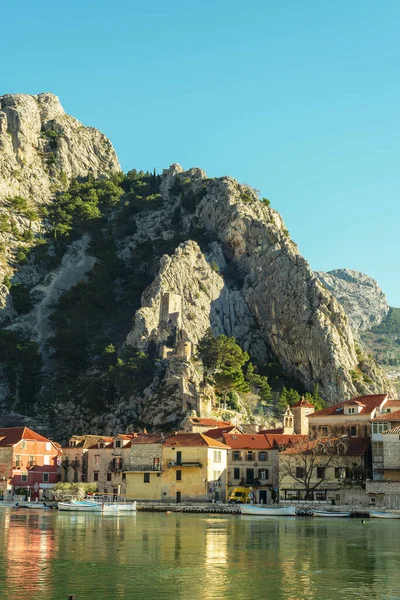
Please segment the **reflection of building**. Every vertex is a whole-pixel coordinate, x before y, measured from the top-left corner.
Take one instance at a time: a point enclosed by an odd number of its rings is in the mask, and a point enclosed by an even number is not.
[[[0,482],[2,495],[9,500],[16,490],[33,499],[39,498],[44,489],[51,488],[58,482],[58,461],[61,456],[61,449],[59,445],[26,427],[0,428]]]
[[[12,597],[23,598],[15,590],[15,581],[17,576],[24,579],[23,590],[24,598],[44,598],[48,597],[51,586],[52,569],[48,567],[54,558],[55,544],[55,536],[43,524],[44,517],[35,511],[26,511],[30,514],[23,515],[18,511],[4,514],[4,530],[2,530],[2,544],[4,551],[3,557],[5,569],[5,581],[1,585],[16,592]]]

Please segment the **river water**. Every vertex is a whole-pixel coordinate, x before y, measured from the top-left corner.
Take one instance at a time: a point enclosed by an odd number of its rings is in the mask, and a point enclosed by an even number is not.
[[[153,513],[140,513],[118,517],[93,514],[74,514],[55,511],[13,510],[2,508],[0,512],[0,600],[67,600],[69,594],[75,594],[77,600],[186,599],[210,599],[339,600],[400,599],[400,521],[373,519],[364,524],[358,519],[350,519],[224,516]]]

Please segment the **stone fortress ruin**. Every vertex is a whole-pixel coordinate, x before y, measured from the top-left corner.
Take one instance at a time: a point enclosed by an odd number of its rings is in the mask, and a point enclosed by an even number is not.
[[[190,341],[186,332],[182,327],[182,296],[178,294],[168,293],[163,293],[161,297],[159,327],[159,340],[161,344],[160,354],[162,359],[168,359],[174,357],[179,357],[188,360],[194,355],[194,344]]]

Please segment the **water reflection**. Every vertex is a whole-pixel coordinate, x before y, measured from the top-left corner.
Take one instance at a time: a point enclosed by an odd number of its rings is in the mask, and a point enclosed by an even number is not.
[[[368,522],[364,527],[358,520],[298,519],[258,519],[238,517],[140,513],[136,515],[112,517],[88,514],[74,515],[49,511],[35,514],[20,510],[12,512],[5,509],[0,512],[0,530],[3,540],[0,550],[0,600],[61,600],[74,592],[79,600],[95,600],[176,599],[207,600],[229,598],[241,600],[270,597],[276,600],[333,600],[342,597],[348,600],[374,600],[400,597],[400,587],[397,582],[399,522],[383,523]]]
[[[47,566],[47,562],[55,550],[54,531],[49,527],[46,517],[36,514],[7,511],[4,517],[3,545],[6,561],[4,566],[5,580],[5,586],[11,589],[15,589],[13,596],[14,600],[26,600],[28,592],[32,598],[36,595],[43,597],[51,588],[51,573]],[[22,576],[25,580],[24,590],[20,592],[16,583]]]

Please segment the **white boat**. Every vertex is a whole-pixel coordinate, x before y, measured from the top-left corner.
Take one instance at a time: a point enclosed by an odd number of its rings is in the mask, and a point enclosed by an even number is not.
[[[241,514],[245,515],[260,516],[295,516],[296,512],[296,508],[292,506],[286,507],[264,507],[252,505],[241,505],[240,510]]]
[[[350,517],[351,512],[340,512],[317,510],[313,510],[313,516],[318,517]]]
[[[110,514],[123,513],[128,512],[134,512],[137,510],[136,505],[136,500],[135,502],[123,503],[117,503],[119,502],[111,503],[102,503],[102,509],[103,513]]]
[[[370,513],[369,513],[371,518],[375,518],[394,519],[398,519],[400,518],[400,514],[396,513],[383,512],[377,511],[370,511]]]
[[[19,504],[20,508],[35,509],[45,509],[45,510],[49,508],[45,503],[41,502],[29,502],[25,503],[21,503]]]
[[[97,512],[102,512],[102,505],[98,503],[94,502],[84,501],[70,501],[68,502],[58,502],[58,509],[62,511]]]

